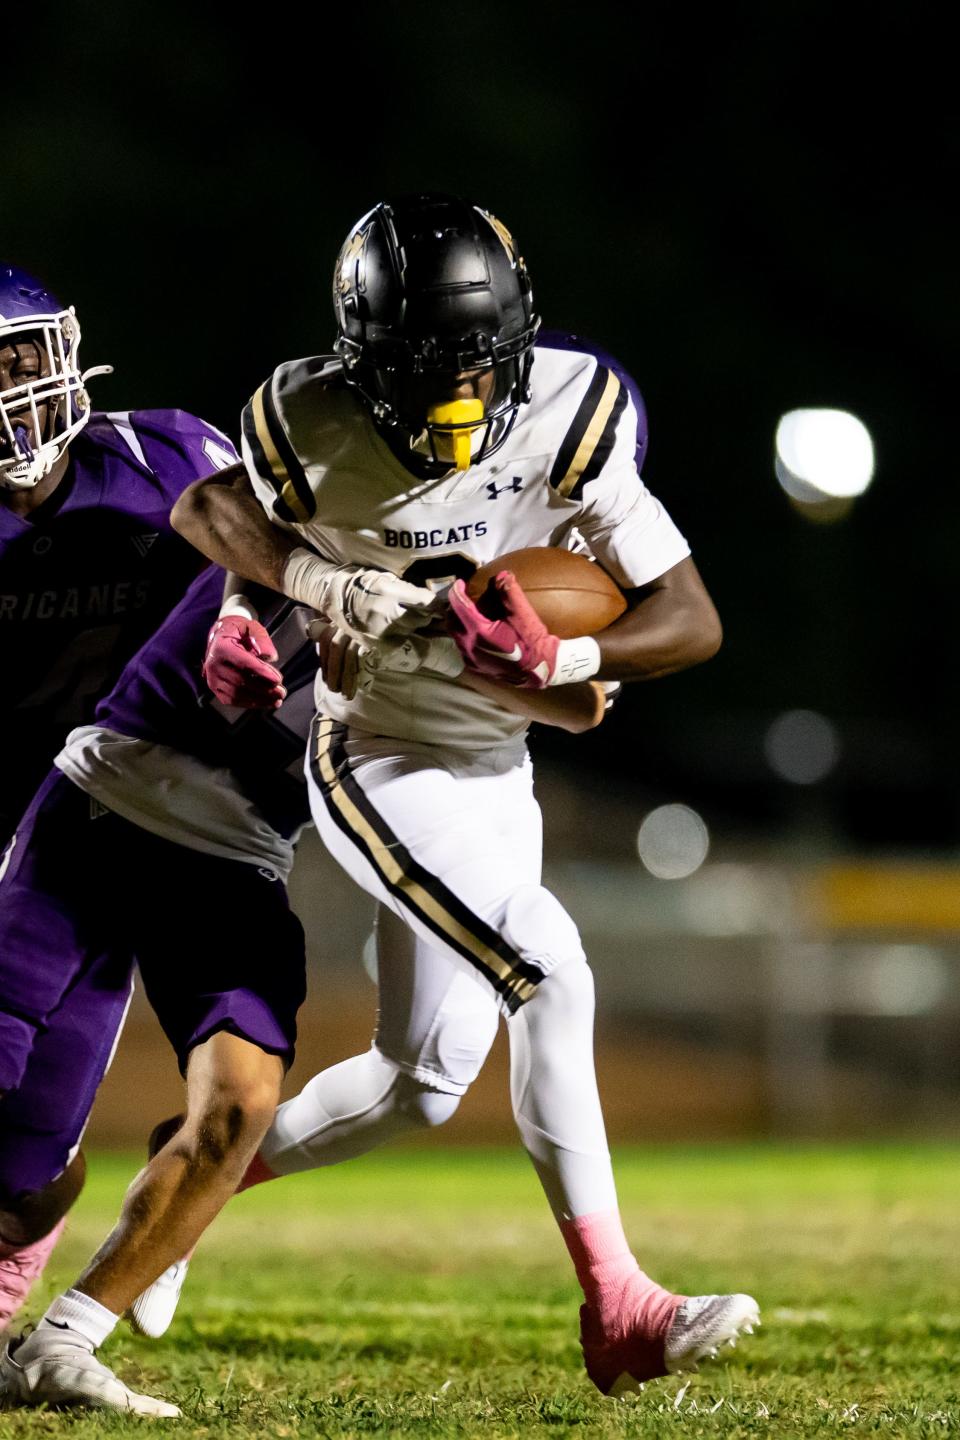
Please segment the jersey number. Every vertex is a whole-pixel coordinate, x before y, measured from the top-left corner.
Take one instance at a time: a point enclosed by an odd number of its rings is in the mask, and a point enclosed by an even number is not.
[[[401,578],[411,584],[428,588],[443,595],[457,579],[469,580],[478,568],[477,563],[470,557],[460,552],[454,552],[413,561],[403,572]]]

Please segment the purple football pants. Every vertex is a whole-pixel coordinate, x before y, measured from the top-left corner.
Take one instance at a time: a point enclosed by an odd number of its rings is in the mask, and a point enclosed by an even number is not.
[[[296,1035],[296,1014],[305,994],[304,938],[301,925],[289,909],[283,882],[250,864],[215,857],[160,839],[96,805],[58,771],[53,771],[36,795],[7,850],[0,885],[0,1089],[7,1092],[0,1104],[0,1192],[14,1195],[42,1187],[62,1171],[76,1147],[123,1021],[135,961],[151,1004],[184,1069],[191,1049],[223,1029],[291,1062]]]

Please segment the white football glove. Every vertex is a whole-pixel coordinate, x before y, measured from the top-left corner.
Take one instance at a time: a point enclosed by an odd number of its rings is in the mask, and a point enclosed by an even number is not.
[[[371,645],[387,635],[400,636],[416,630],[430,621],[437,608],[437,596],[427,588],[412,585],[387,572],[371,569],[349,572],[340,570],[330,578],[322,610],[332,622],[361,644]]]
[[[341,566],[324,560],[306,548],[297,548],[289,558],[283,571],[282,588],[286,595],[317,610],[339,629],[362,645],[372,646],[385,635],[404,635],[426,624],[436,613],[440,603],[438,596],[429,589],[409,584],[388,571],[347,565]]]
[[[307,633],[316,643],[324,680],[328,688],[349,700],[368,687],[378,673],[385,671],[410,674],[422,669],[455,679],[465,667],[455,642],[447,636],[428,636],[416,634],[399,637],[386,637],[373,647],[364,646],[343,631],[322,620],[310,622]]]

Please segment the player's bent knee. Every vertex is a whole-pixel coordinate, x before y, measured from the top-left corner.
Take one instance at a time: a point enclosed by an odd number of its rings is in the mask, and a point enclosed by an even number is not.
[[[550,993],[558,999],[562,996],[572,1005],[593,1004],[595,996],[595,985],[593,973],[584,955],[582,963],[571,963],[560,966],[548,976],[542,985],[549,988]]]
[[[504,937],[521,955],[549,973],[575,960],[586,961],[577,926],[554,895],[542,886],[525,885],[517,888],[507,903],[503,925]]]
[[[269,1125],[272,1112],[251,1110],[240,1100],[231,1100],[206,1110],[196,1124],[194,1145],[190,1147],[190,1137],[185,1133],[182,1145],[186,1148],[192,1148],[196,1157],[207,1165],[218,1166],[227,1163],[233,1156],[248,1152],[256,1147]]]
[[[577,1019],[578,1024],[593,1017],[595,1005],[595,988],[593,974],[584,956],[578,963],[566,963],[553,970],[540,982],[532,999],[523,1007],[528,1013],[528,1018],[533,1019],[535,1014],[550,1015],[554,1021]]]
[[[441,1125],[451,1118],[458,1108],[462,1096],[434,1090],[407,1076],[400,1076],[397,1088],[398,1109],[416,1125],[431,1128]]]
[[[190,1118],[181,1133],[186,1141],[190,1128],[195,1131],[197,1155],[209,1164],[218,1165],[224,1163],[234,1154],[248,1151],[256,1146],[274,1118],[279,1097],[279,1084],[254,1081],[245,1086],[236,1083],[220,1087],[204,1106],[191,1127]]]

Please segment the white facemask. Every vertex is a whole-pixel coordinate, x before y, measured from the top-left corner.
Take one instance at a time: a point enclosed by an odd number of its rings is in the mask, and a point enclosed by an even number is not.
[[[50,471],[71,440],[89,419],[90,407],[85,385],[90,376],[112,372],[112,366],[98,366],[81,374],[78,362],[80,328],[72,307],[57,313],[23,316],[8,320],[0,314],[0,346],[27,335],[37,339],[46,358],[48,373],[0,392],[0,430],[13,452],[0,451],[0,488],[15,490],[32,489]],[[42,421],[40,411],[47,401],[50,405]]]

